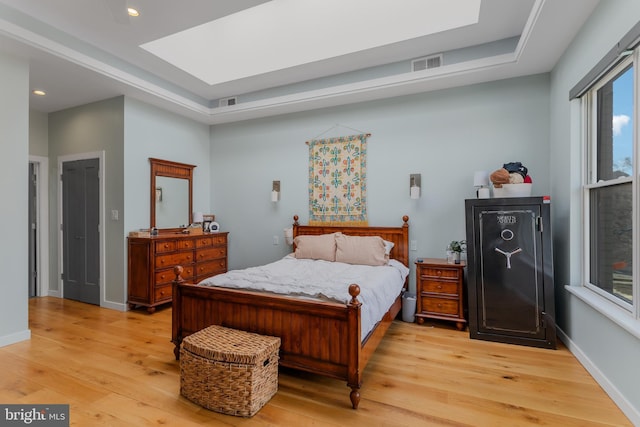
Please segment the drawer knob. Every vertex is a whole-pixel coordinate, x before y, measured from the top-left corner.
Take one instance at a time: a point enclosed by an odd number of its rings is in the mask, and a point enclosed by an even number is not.
[[[441,270],[437,270],[436,273],[438,276],[442,276],[442,272]]]
[[[437,288],[438,289],[442,289],[442,285],[438,285]]]
[[[169,248],[169,246],[166,242],[164,245],[164,248]]]

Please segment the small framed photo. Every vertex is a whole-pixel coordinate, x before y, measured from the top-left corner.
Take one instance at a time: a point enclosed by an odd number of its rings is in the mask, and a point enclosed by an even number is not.
[[[208,220],[204,220],[202,224],[203,224],[203,231],[205,232],[209,232],[210,230],[210,226],[212,222],[213,221]]]

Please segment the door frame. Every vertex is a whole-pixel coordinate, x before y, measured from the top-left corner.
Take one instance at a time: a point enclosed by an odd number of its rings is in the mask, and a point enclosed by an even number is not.
[[[105,201],[105,180],[104,176],[105,164],[105,151],[97,151],[77,154],[58,156],[57,187],[57,193],[58,219],[57,223],[58,233],[58,270],[57,275],[59,294],[59,298],[64,298],[64,286],[62,276],[64,263],[63,236],[62,224],[63,218],[63,192],[62,179],[63,163],[72,161],[92,159],[98,159],[99,163],[99,249],[100,276],[99,278],[100,294],[100,307],[106,306],[105,291],[105,278],[106,252],[104,232],[105,232],[105,215],[104,211]]]
[[[37,230],[36,237],[37,253],[36,268],[37,272],[36,285],[38,297],[50,295],[49,286],[49,216],[49,161],[48,157],[29,155],[29,163],[34,163],[34,171],[36,175],[36,195],[37,201],[36,206]]]

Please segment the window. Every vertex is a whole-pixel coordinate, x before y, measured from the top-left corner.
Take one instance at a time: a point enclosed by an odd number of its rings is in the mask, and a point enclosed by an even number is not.
[[[634,100],[635,74],[633,57],[629,56],[604,76],[582,97],[586,127],[587,163],[584,189],[585,236],[586,286],[628,310],[633,311],[638,304],[640,295],[633,285],[634,259],[634,249],[640,242],[634,230],[634,224],[640,210],[634,195],[636,185],[635,172],[636,168],[635,149],[637,145],[634,129],[636,114]]]

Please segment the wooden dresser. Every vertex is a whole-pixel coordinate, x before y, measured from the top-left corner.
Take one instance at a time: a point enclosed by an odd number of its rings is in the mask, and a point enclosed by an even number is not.
[[[196,283],[208,277],[227,271],[227,232],[196,235],[180,234],[172,233],[149,237],[128,237],[128,302],[130,309],[139,306],[146,306],[149,313],[153,313],[158,305],[172,302],[172,281],[176,278],[173,269],[176,265],[184,266],[183,278],[188,282]]]
[[[416,284],[417,306],[416,318],[419,324],[423,323],[426,318],[454,321],[459,330],[463,330],[467,322],[464,315],[464,271],[465,263],[455,264],[450,264],[444,259],[422,258],[422,262],[416,262]]]

